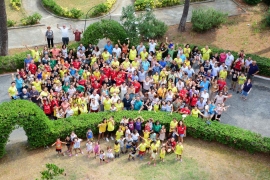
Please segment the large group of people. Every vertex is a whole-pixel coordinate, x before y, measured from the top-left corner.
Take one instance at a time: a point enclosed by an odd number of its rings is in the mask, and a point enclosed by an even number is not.
[[[57,26],[62,32],[63,45],[60,49],[53,43],[54,33],[49,26],[44,36],[48,44],[41,51],[36,46],[33,50],[26,46],[30,52],[24,60],[24,68],[18,69],[16,74],[12,74],[12,81],[8,91],[11,100],[21,99],[31,101],[39,106],[50,119],[55,120],[87,113],[97,113],[102,111],[119,112],[125,110],[138,112],[138,118],[132,119],[124,116],[119,125],[115,124],[114,117],[102,120],[98,125],[99,133],[97,140],[93,139],[93,133],[90,128],[86,134],[87,141],[86,146],[89,157],[92,152],[99,157],[101,163],[119,157],[121,153],[128,153],[128,159],[135,159],[136,152],[141,159],[148,153],[150,157],[149,164],[155,164],[158,152],[160,160],[164,162],[165,154],[174,152],[178,160],[182,161],[183,139],[187,133],[183,120],[186,116],[200,117],[208,121],[213,120],[220,121],[222,113],[229,107],[225,105],[227,99],[232,96],[229,90],[240,93],[242,99],[246,100],[252,88],[252,79],[259,71],[256,61],[245,55],[244,51],[240,51],[236,58],[229,52],[215,53],[207,46],[201,49],[196,46],[192,47],[188,44],[182,46],[167,39],[163,42],[151,39],[147,43],[133,44],[127,39],[123,42],[112,42],[108,40],[102,52],[97,45],[89,44],[85,45],[81,44],[75,49],[69,48],[69,32],[72,28]],[[142,111],[164,112],[169,114],[178,113],[182,114],[183,119],[179,120],[172,119],[168,133],[165,127],[157,120],[150,119],[145,121],[139,115]],[[73,131],[63,142],[59,139],[53,144],[59,154],[63,154],[62,149],[62,143],[67,145],[67,155],[72,156],[73,149],[76,156],[82,152],[80,144],[81,140]],[[100,145],[102,138],[107,141],[114,140],[113,148],[109,145],[105,151]],[[81,31],[73,31],[76,41],[80,41]],[[119,126],[119,130],[114,128]]]

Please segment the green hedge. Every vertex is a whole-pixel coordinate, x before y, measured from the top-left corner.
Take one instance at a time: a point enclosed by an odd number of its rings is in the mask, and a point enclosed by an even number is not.
[[[136,10],[138,11],[142,11],[146,9],[147,7],[154,8],[159,8],[172,6],[185,4],[184,3],[185,0],[135,0],[134,5]],[[189,2],[195,2],[204,1],[206,0],[192,0]]]
[[[100,16],[110,11],[113,6],[116,2],[116,0],[106,0],[106,2],[98,4],[98,5],[94,7],[93,11],[90,13],[90,17],[95,17]]]
[[[252,5],[256,5],[262,1],[263,0],[244,0],[247,4]]]
[[[77,19],[81,17],[84,13],[79,9],[75,8],[70,9],[66,8],[64,8],[56,3],[54,0],[42,0],[42,4],[51,11],[55,14],[59,16],[70,18],[74,18]]]
[[[17,100],[15,101],[7,102],[0,104],[0,130],[2,138],[0,138],[0,158],[4,156],[5,152],[5,147],[9,137],[10,133],[14,130],[16,125],[22,126],[26,133],[30,147],[35,148],[45,146],[55,142],[57,137],[64,138],[74,130],[79,137],[84,138],[88,128],[91,128],[94,134],[98,134],[98,130],[97,126],[104,117],[108,118],[113,115],[118,124],[124,115],[130,118],[134,118],[141,116],[145,119],[154,118],[154,120],[159,120],[168,130],[170,122],[174,117],[180,120],[182,115],[178,114],[168,115],[168,113],[161,112],[153,113],[155,112],[144,111],[140,114],[136,111],[126,111],[111,113],[102,112],[98,113],[84,114],[79,116],[53,121],[48,119],[41,109],[32,102],[21,100]],[[187,127],[187,135],[209,141],[216,141],[237,149],[242,149],[252,153],[257,152],[270,153],[270,138],[263,137],[259,134],[246,130],[229,125],[214,122],[208,125],[200,119],[191,117],[188,117],[184,120]]]

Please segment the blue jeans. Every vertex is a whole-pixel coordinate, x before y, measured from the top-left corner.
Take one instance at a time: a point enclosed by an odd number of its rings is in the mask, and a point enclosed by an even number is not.
[[[247,92],[243,90],[242,91],[241,95],[247,97],[248,96],[248,92]]]

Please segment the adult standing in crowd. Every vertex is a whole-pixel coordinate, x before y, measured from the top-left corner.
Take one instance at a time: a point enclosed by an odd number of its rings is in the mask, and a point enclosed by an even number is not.
[[[49,48],[54,47],[54,41],[53,43],[54,37],[53,30],[52,32],[50,25],[49,27],[48,25],[47,30],[45,34],[45,41],[47,41],[48,47]]]
[[[259,73],[259,69],[256,63],[256,61],[252,61],[252,62],[253,63],[249,64],[248,69],[247,78],[251,80],[253,80],[254,75],[255,75]]]
[[[75,35],[75,41],[78,42],[81,40],[81,34],[83,33],[83,29],[82,31],[79,31],[77,28],[74,32],[73,30],[74,37]]]
[[[66,25],[64,25],[61,27],[60,28],[58,23],[57,26],[57,28],[61,30],[62,34],[62,39],[63,45],[68,45],[69,43],[69,30],[72,30],[72,26],[70,24],[70,28],[67,28]]]

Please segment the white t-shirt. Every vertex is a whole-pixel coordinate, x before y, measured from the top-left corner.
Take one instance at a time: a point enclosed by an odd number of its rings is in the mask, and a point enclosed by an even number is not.
[[[234,60],[234,56],[232,54],[230,55],[227,54],[227,57],[225,61],[225,65],[230,66],[231,66],[231,65]]]
[[[212,72],[213,76],[217,76],[220,70],[219,71],[219,67],[214,67],[213,65],[212,70]]]
[[[154,53],[155,51],[155,49],[156,43],[149,43],[149,52],[153,51]]]
[[[115,52],[117,57],[120,58],[121,53],[121,49],[119,48],[113,48],[113,51],[111,52]]]
[[[176,84],[176,86],[178,90],[178,91],[182,90],[183,86],[184,88],[184,84],[181,80],[181,82],[178,81]]]
[[[202,92],[201,94],[202,95],[200,96],[205,99],[202,101],[206,103],[208,98],[209,98],[209,94],[207,93]]]
[[[90,102],[91,110],[93,110],[95,111],[99,109],[99,104],[96,100],[94,105],[91,101],[91,104]]]
[[[90,95],[90,99],[92,99],[92,98],[96,100],[96,102],[98,102],[100,97],[99,94],[93,95],[94,94]]]
[[[252,62],[252,60],[248,61],[250,60],[245,60],[245,67],[249,67],[249,66]]]
[[[68,32],[68,28],[66,26],[65,30],[63,27],[60,27],[60,28],[62,32],[62,37],[69,37]]]
[[[119,96],[113,96],[111,97],[112,103],[116,103],[120,98]]]

